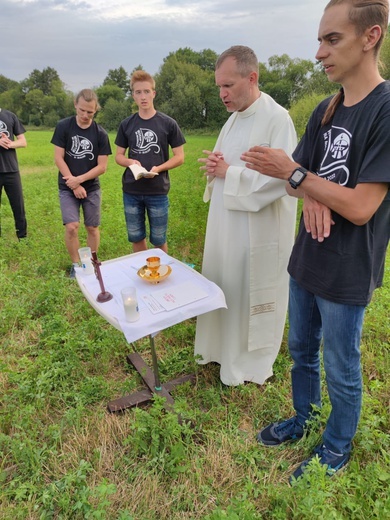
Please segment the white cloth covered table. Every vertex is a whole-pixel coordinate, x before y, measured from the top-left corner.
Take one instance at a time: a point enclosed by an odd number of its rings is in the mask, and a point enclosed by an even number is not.
[[[95,275],[84,275],[81,268],[76,268],[76,278],[82,292],[94,309],[111,324],[117,329],[122,331],[126,339],[130,343],[148,335],[153,335],[162,330],[188,319],[222,307],[226,308],[226,302],[222,290],[215,284],[185,264],[165,253],[160,249],[151,249],[144,251],[105,261],[101,263],[100,268],[105,290],[111,293],[113,297],[109,302],[98,303],[96,299],[101,290],[100,285]],[[200,299],[172,309],[153,313],[144,299],[159,294],[164,291],[178,295],[182,293],[181,288],[187,295],[187,299],[191,299],[191,287],[195,298],[206,295]],[[138,277],[137,271],[146,264],[146,258],[151,256],[159,256],[163,265],[169,265],[172,271],[169,277],[157,284],[152,284]],[[126,321],[121,295],[121,289],[127,286],[136,286],[140,317],[138,321],[131,323]]]

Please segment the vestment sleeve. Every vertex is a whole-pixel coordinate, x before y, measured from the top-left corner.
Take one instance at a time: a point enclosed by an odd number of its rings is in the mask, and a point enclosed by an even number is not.
[[[237,166],[233,165],[228,168],[225,180],[224,189],[224,204],[225,208],[231,210],[257,212],[281,197],[286,196],[286,185],[285,181],[269,177],[255,171],[246,168],[242,165]],[[296,145],[296,132],[292,121],[287,112],[284,111],[274,116],[267,126],[267,135],[265,136],[263,131],[259,131],[257,125],[254,126],[248,148],[265,142],[269,143],[270,147],[283,149],[290,157]]]

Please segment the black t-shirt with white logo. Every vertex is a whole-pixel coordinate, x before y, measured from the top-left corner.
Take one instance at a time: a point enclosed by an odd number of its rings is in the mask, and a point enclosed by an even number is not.
[[[331,98],[322,102],[312,114],[305,133],[293,155],[295,161],[319,176],[327,180],[352,189],[359,183],[387,183],[390,188],[390,83],[386,81],[377,86],[369,95],[356,105],[349,107],[339,105],[330,124],[322,127],[321,120]],[[332,227],[330,236],[320,243],[312,238],[306,231],[302,220],[290,260],[288,270],[290,274],[302,287],[319,296],[334,302],[355,305],[365,305],[370,301],[374,289],[382,284],[387,246],[390,234],[390,196],[389,191],[384,201],[367,224],[358,226],[332,211],[332,217],[335,223]]]
[[[132,115],[121,122],[116,138],[115,143],[119,147],[128,149],[128,157],[139,161],[143,167],[149,171],[154,166],[160,165],[169,159],[169,147],[174,148],[181,146],[186,142],[184,137],[176,121],[167,115],[157,111],[155,115],[151,118],[146,120],[141,118],[138,113]],[[169,171],[161,172],[156,176],[152,178],[135,180],[133,175],[127,167],[122,177],[123,191],[130,194],[137,194],[158,195],[167,194],[170,188]]]
[[[94,120],[89,127],[84,129],[78,126],[76,120],[76,116],[71,116],[58,122],[52,138],[51,143],[65,150],[65,154],[64,159],[73,176],[78,176],[83,174],[95,167],[98,163],[98,156],[112,154],[107,132],[98,124]],[[99,179],[96,178],[80,184],[86,189],[87,193],[95,190],[100,187]],[[58,181],[60,190],[69,190],[61,174],[59,173]]]

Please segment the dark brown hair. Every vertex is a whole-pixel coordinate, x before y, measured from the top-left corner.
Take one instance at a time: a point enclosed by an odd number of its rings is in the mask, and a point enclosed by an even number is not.
[[[346,4],[350,4],[349,17],[350,22],[355,26],[358,35],[362,35],[366,29],[375,25],[379,25],[381,29],[381,35],[374,49],[374,57],[378,57],[380,48],[382,44],[387,31],[389,12],[389,0],[330,0],[324,10],[337,5]],[[343,89],[339,89],[341,90],[334,96],[329,104],[322,120],[322,125],[326,125],[331,121],[337,108],[343,102],[344,94]]]

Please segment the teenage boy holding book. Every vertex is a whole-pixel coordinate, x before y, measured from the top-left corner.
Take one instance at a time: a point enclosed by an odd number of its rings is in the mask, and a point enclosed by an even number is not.
[[[145,216],[147,211],[150,230],[150,241],[153,246],[160,248],[166,252],[168,248],[166,235],[167,231],[170,181],[168,171],[181,165],[184,161],[184,150],[185,138],[176,121],[170,117],[154,109],[154,100],[156,93],[154,80],[151,75],[142,70],[136,70],[130,80],[130,86],[133,98],[138,108],[138,112],[131,115],[121,122],[115,141],[117,146],[115,159],[117,163],[125,168],[122,179],[124,209],[129,241],[133,243],[133,252],[147,250]],[[159,175],[144,176],[138,180],[130,168],[133,165],[138,165]],[[171,148],[172,156],[170,157],[169,148]]]

